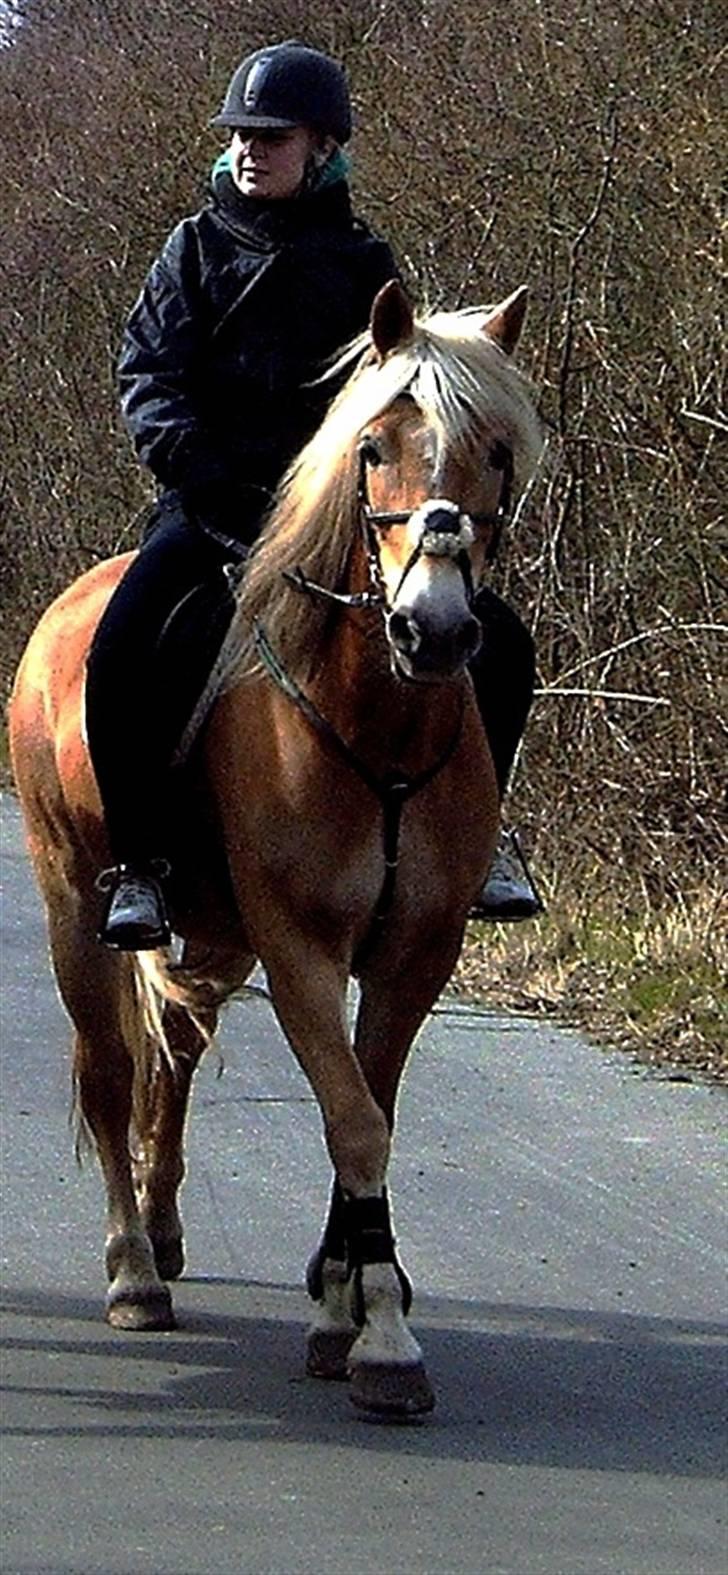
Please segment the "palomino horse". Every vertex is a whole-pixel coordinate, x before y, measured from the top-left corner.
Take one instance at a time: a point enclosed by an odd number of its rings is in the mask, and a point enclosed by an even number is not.
[[[335,1178],[323,1239],[308,1271],[314,1310],[307,1369],[318,1377],[350,1376],[352,1398],[365,1412],[406,1416],[430,1409],[433,1400],[420,1349],[406,1323],[411,1291],[396,1254],[385,1187],[397,1088],[410,1045],[453,970],[471,901],[488,868],[498,826],[497,788],[466,665],[481,638],[471,599],[502,511],[504,469],[522,483],[534,466],[541,439],[528,390],[508,358],[522,326],[525,289],[489,312],[442,313],[416,323],[400,286],[392,282],[378,295],[358,361],[318,432],[291,469],[244,579],[226,654],[226,678],[204,730],[177,858],[174,924],[183,952],[116,953],[98,944],[98,871],[108,858],[102,809],[83,737],[84,664],[94,626],[129,559],[106,561],[85,574],[46,613],[29,643],[10,704],[13,759],[33,859],[47,907],[53,961],[61,993],[76,1028],[74,1074],[81,1116],[97,1147],[108,1198],[106,1317],[118,1329],[159,1329],[173,1325],[168,1281],[183,1271],[182,1229],[175,1196],[182,1178],[185,1107],[195,1066],[214,1031],[219,1008],[261,959],[278,1019],[319,1100]],[[347,984],[354,973],[361,994],[353,1038],[348,1025]]]

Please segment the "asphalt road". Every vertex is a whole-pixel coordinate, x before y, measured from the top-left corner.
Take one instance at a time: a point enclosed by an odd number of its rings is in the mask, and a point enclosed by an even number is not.
[[[317,1235],[328,1182],[316,1108],[264,1002],[233,1005],[223,1031],[224,1076],[212,1057],[199,1073],[189,1137],[189,1178],[184,1191],[189,1271],[174,1293],[180,1328],[171,1334],[121,1335],[102,1323],[102,1195],[96,1166],[76,1170],[69,1131],[68,1029],[49,976],[41,911],[24,853],[16,805],[2,799],[2,1191],[3,1365],[0,1569],[9,1575],[409,1575],[725,1575],[728,1570],[728,1496],[725,1490],[725,1095],[703,1087],[664,1081],[550,1026],[447,1006],[428,1024],[411,1059],[403,1093],[392,1178],[400,1246],[417,1291],[413,1318],[439,1398],[435,1415],[417,1427],[372,1426],[353,1413],[345,1388],[304,1379],[302,1361],[306,1309],[301,1270]]]

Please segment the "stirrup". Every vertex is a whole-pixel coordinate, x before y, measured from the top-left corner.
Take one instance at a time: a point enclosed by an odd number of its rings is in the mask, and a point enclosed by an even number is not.
[[[488,875],[470,910],[470,917],[496,922],[511,922],[532,918],[544,912],[544,905],[530,871],[517,832],[503,830]]]
[[[169,875],[169,866],[165,860],[155,860],[144,866],[121,864],[101,872],[96,883],[98,889],[109,893],[109,899],[98,933],[98,940],[112,948],[126,951],[147,950],[170,945],[171,933],[161,881]]]

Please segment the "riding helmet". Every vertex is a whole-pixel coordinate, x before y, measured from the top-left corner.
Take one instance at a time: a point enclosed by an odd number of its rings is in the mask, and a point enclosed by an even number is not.
[[[211,125],[251,131],[309,126],[328,134],[342,145],[350,138],[352,127],[350,101],[346,78],[341,67],[327,55],[292,39],[282,43],[257,50],[244,60],[231,78],[220,113],[213,118]]]

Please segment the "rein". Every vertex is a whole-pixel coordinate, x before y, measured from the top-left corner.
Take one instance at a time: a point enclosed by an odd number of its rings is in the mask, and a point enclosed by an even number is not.
[[[429,784],[448,763],[455,752],[461,737],[465,694],[461,688],[459,712],[456,725],[443,753],[424,771],[414,774],[392,771],[380,776],[373,772],[342,737],[305,692],[287,672],[270,643],[262,624],[256,623],[254,629],[255,646],[265,670],[287,697],[293,702],[316,733],[364,783],[379,800],[383,816],[384,878],[369,930],[355,960],[357,970],[369,954],[390,911],[393,902],[399,858],[399,842],[402,811],[406,802]]]

